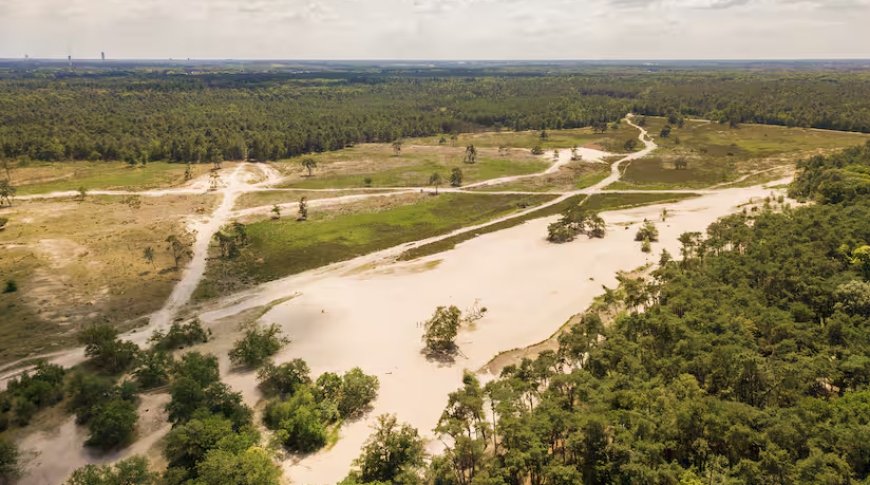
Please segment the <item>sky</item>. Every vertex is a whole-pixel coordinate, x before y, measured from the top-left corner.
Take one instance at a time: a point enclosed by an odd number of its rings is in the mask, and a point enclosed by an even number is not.
[[[0,0],[0,58],[51,57],[98,58],[103,51],[111,59],[421,59],[444,60],[481,59],[769,59],[870,58],[870,0]]]

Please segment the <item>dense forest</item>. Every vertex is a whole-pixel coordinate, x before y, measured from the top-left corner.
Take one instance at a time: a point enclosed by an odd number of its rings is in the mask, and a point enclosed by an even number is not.
[[[0,76],[0,158],[51,160],[125,160],[133,164],[157,160],[199,162],[235,159],[273,160],[303,153],[338,149],[358,142],[385,142],[404,137],[492,129],[554,129],[590,126],[617,119],[629,111],[650,114],[681,113],[733,124],[751,122],[870,132],[870,73],[860,70],[746,70],[740,71],[597,69],[589,72],[531,71],[501,72],[465,70],[458,73],[389,71],[378,74],[362,72],[332,73],[205,72],[199,73],[150,72],[133,70],[90,73],[11,71]]]
[[[432,461],[431,478],[436,484],[715,483],[780,484],[827,484],[866,483],[870,474],[870,213],[870,144],[826,158],[816,157],[801,164],[803,170],[791,189],[793,196],[819,203],[799,208],[768,209],[729,216],[709,226],[707,234],[687,233],[681,237],[683,258],[675,261],[663,253],[661,266],[644,280],[624,279],[619,290],[608,290],[604,305],[616,305],[624,309],[612,324],[604,324],[600,312],[588,312],[580,323],[561,336],[558,350],[504,369],[501,378],[482,386],[473,375],[467,375],[461,388],[451,395],[437,430],[451,446]]]

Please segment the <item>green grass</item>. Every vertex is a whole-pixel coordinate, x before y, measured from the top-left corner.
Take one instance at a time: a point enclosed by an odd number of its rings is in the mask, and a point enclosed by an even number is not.
[[[517,210],[521,207],[541,203],[552,197],[543,195],[519,196],[453,193],[432,197],[425,197],[416,202],[376,211],[372,210],[350,213],[312,215],[312,219],[301,223],[290,219],[257,222],[248,225],[247,230],[250,243],[237,259],[228,260],[211,259],[204,280],[196,292],[196,298],[209,298],[253,284],[268,281],[405,243],[442,234],[467,226],[478,224]]]
[[[560,213],[575,205],[582,203],[589,209],[598,212],[621,209],[658,203],[674,202],[697,196],[693,194],[678,194],[661,192],[648,194],[597,194],[589,196],[583,195],[573,196],[553,205],[536,210],[524,215],[486,226],[482,228],[453,236],[431,243],[415,247],[405,251],[399,256],[398,260],[412,260],[453,249],[456,245],[484,234],[511,228],[531,220],[552,216]]]
[[[18,195],[40,194],[56,191],[69,191],[84,187],[89,190],[125,189],[134,190],[151,189],[178,185],[184,182],[185,164],[158,162],[149,163],[145,166],[130,167],[121,162],[57,162],[55,163],[40,163],[18,168],[13,171],[13,180],[17,186]],[[194,175],[204,173],[211,165],[200,164],[193,167]]]
[[[518,151],[501,156],[496,149],[480,149],[476,164],[463,163],[465,148],[421,146],[406,146],[398,157],[387,144],[366,144],[338,151],[319,154],[313,156],[318,166],[312,177],[307,177],[301,167],[302,157],[286,160],[277,166],[290,177],[277,187],[317,189],[379,187],[414,187],[427,186],[431,175],[438,172],[446,185],[449,181],[451,170],[458,167],[463,173],[463,184],[504,176],[530,174],[543,171],[550,165],[548,160]],[[367,178],[371,178],[371,184],[366,183]]]
[[[548,139],[542,140],[540,136],[541,131],[526,131],[516,132],[510,131],[460,134],[455,142],[456,146],[463,147],[473,143],[477,147],[497,148],[501,146],[530,149],[538,145],[546,149],[569,149],[574,146],[589,147],[612,152],[626,152],[624,145],[628,139],[636,139],[639,134],[638,130],[623,122],[617,130],[609,129],[603,133],[596,133],[590,128],[584,128],[560,130],[548,130]],[[409,143],[432,145],[438,145],[442,135],[409,140]],[[449,135],[445,135],[446,141],[446,146],[451,146],[455,143],[450,140]],[[634,151],[641,150],[643,146],[639,141]]]
[[[589,187],[601,181],[611,173],[609,165],[598,163],[585,163],[581,162],[569,164],[557,173],[525,178],[503,184],[483,186],[472,190],[485,192],[500,191],[525,191],[544,192],[551,191],[566,192]]]
[[[385,190],[360,190],[358,191],[352,190],[318,191],[298,190],[291,191],[262,191],[243,193],[237,199],[234,207],[236,210],[248,208],[259,207],[271,205],[298,202],[303,196],[310,200],[338,197],[359,194],[374,194],[388,192]]]
[[[651,156],[633,161],[626,169],[621,181],[612,185],[612,189],[638,188],[664,190],[679,188],[686,189],[700,188],[732,181],[746,174],[780,165],[792,164],[797,159],[816,153],[838,149],[864,142],[869,137],[865,134],[816,130],[801,128],[748,124],[733,128],[721,124],[702,121],[687,121],[682,129],[674,126],[669,138],[660,138],[660,132],[667,120],[657,117],[647,117],[647,129],[660,147]],[[683,157],[687,162],[687,169],[676,169],[674,161]]]

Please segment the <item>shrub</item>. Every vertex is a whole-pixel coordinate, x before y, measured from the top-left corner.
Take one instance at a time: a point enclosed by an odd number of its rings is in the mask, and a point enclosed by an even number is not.
[[[168,383],[170,371],[173,363],[172,357],[164,352],[151,350],[140,354],[137,360],[137,364],[133,374],[140,386],[144,389],[150,389],[164,385]]]
[[[433,315],[424,325],[425,332],[423,338],[425,345],[425,350],[430,354],[453,354],[456,350],[456,346],[454,342],[461,322],[461,312],[455,305],[449,307],[441,306],[437,307]]]
[[[231,360],[236,366],[256,367],[260,366],[270,357],[279,351],[289,340],[281,336],[281,328],[275,324],[265,326],[257,324],[252,324],[243,328],[244,336],[236,342],[234,347],[229,354]]]
[[[10,482],[18,475],[18,467],[19,453],[17,448],[13,443],[0,439],[0,483],[5,483],[8,479]]]
[[[138,417],[136,411],[136,407],[132,402],[117,398],[104,404],[98,405],[88,425],[90,435],[85,444],[103,449],[110,449],[130,442]]]
[[[197,466],[198,475],[197,484],[208,485],[222,485],[226,484],[241,485],[276,485],[280,484],[281,471],[274,462],[266,449],[257,446],[253,446],[239,453],[234,453],[223,450],[216,450],[209,453],[204,461]]]
[[[337,406],[340,416],[344,419],[356,417],[363,413],[377,396],[379,388],[379,382],[377,376],[367,375],[358,368],[354,368],[344,374],[340,391],[340,397],[338,401]]]
[[[318,404],[309,388],[303,387],[287,400],[276,400],[268,403],[264,416],[264,423],[271,429],[276,431],[276,436],[286,448],[292,451],[301,452],[312,452],[324,446],[327,441],[326,428]]]
[[[33,374],[25,373],[17,378],[13,378],[8,382],[6,391],[0,393],[0,430],[7,428],[10,423],[20,426],[28,425],[33,416],[41,409],[59,402],[63,397],[63,383],[65,372],[63,368],[57,365],[41,362],[36,366],[36,370]]]
[[[306,362],[300,359],[295,359],[291,361],[277,366],[268,361],[258,372],[259,385],[265,394],[270,395],[282,395],[280,396],[292,395],[300,386],[311,384],[310,370]]]
[[[399,480],[399,476],[415,475],[415,471],[423,466],[425,454],[423,441],[416,429],[406,424],[398,424],[395,416],[386,415],[379,416],[375,431],[368,439],[363,447],[361,454],[353,463],[356,468],[348,478],[347,483],[408,483],[403,480]]]
[[[118,333],[115,328],[107,324],[94,324],[81,331],[78,336],[79,342],[85,346],[85,355],[91,359],[91,363],[98,368],[110,373],[122,372],[130,367],[134,362],[138,352],[138,346],[132,342],[122,341],[117,337]]]
[[[640,227],[635,236],[635,241],[642,241],[657,242],[659,237],[659,233],[657,228],[653,222],[649,221],[644,221],[643,225]]]
[[[16,281],[9,279],[11,280],[7,280],[4,289],[3,293],[12,293],[17,291],[18,289]]]
[[[153,348],[166,351],[179,349],[208,341],[210,337],[210,332],[203,328],[199,319],[194,319],[185,324],[178,322],[173,322],[169,330],[166,334],[156,330],[149,341],[153,342]]]
[[[89,464],[74,471],[66,485],[151,485],[157,483],[157,476],[148,469],[148,459],[140,456],[134,456],[118,462],[114,465],[97,465]]]

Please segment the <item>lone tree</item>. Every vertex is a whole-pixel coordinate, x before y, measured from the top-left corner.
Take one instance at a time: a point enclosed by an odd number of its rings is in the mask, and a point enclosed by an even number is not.
[[[554,243],[561,243],[573,241],[580,234],[585,234],[590,238],[604,238],[606,231],[606,223],[601,217],[594,213],[589,212],[578,206],[570,208],[563,213],[561,218],[548,226],[548,235],[547,240]]]
[[[0,206],[4,205],[4,203],[10,206],[12,205],[12,200],[16,192],[16,188],[15,188],[8,179],[6,180],[0,180]]]
[[[183,259],[192,256],[192,251],[190,248],[190,244],[181,240],[177,235],[172,234],[167,237],[166,241],[168,244],[168,249],[174,260],[174,268],[178,269],[180,264]]]
[[[638,140],[634,138],[630,138],[632,139],[627,140],[624,145],[624,149],[629,152],[633,151],[635,150],[637,146]]]
[[[660,137],[662,138],[666,138],[670,135],[672,128],[670,125],[666,125],[661,129],[660,133]]]
[[[429,179],[429,185],[435,187],[435,194],[438,195],[438,188],[443,182],[443,180],[440,174],[436,172],[431,175]]]
[[[542,155],[544,152],[543,147],[542,149],[541,145],[535,145],[531,150],[531,154],[536,155]]]
[[[303,196],[300,200],[298,206],[298,212],[297,221],[306,221],[308,217],[308,208],[307,197]]]
[[[395,415],[383,415],[378,417],[373,433],[364,444],[361,454],[354,462],[355,469],[350,474],[348,478],[350,483],[415,483],[419,481],[418,472],[424,465],[425,452],[424,443],[417,430],[408,424],[398,423]],[[404,480],[403,477],[410,477],[410,480]]]
[[[4,230],[8,222],[8,218],[2,217],[0,217],[0,231]]]
[[[306,169],[309,177],[313,176],[313,171],[317,166],[317,162],[313,158],[307,157],[303,159],[302,158],[301,163],[302,167]]]
[[[271,211],[273,215],[270,217],[274,220],[276,220],[280,219],[281,215],[281,211],[279,206],[276,204],[272,207]]]
[[[432,317],[424,323],[424,333],[423,338],[426,353],[430,355],[444,355],[448,356],[454,354],[457,349],[455,342],[461,322],[461,311],[455,306],[452,305],[448,307],[442,306],[437,307]]]
[[[87,195],[87,190],[84,186],[80,186],[77,190],[77,197],[80,202],[85,200],[85,199]]]
[[[394,153],[394,156],[399,156],[401,152],[403,144],[402,140],[396,139],[398,140],[393,141],[391,145]]]
[[[476,163],[478,153],[476,148],[472,143],[466,147],[465,154],[464,162],[470,164]]]
[[[462,181],[463,175],[461,169],[457,168],[452,169],[450,178],[450,182],[451,186],[455,187],[459,187],[462,185]]]
[[[683,170],[687,169],[688,162],[686,158],[684,157],[678,157],[674,162],[675,169],[679,170]]]
[[[212,191],[216,190],[219,186],[220,178],[218,171],[213,169],[209,175],[210,182],[209,180],[209,190]]]
[[[657,242],[658,240],[659,234],[658,230],[654,224],[650,221],[645,221],[641,228],[640,227],[635,236],[635,241],[642,241]]]

